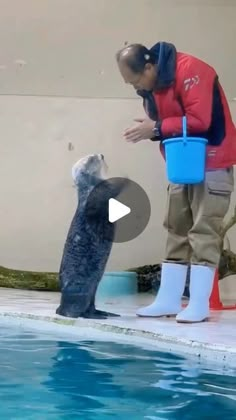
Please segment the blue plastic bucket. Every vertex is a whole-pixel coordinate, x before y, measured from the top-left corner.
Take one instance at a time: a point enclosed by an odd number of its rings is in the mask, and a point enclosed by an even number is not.
[[[97,289],[96,298],[102,298],[113,297],[133,295],[137,294],[138,290],[138,285],[137,276],[136,272],[130,272],[120,271],[118,272],[108,272],[104,273],[103,277]]]
[[[195,184],[203,182],[205,177],[206,148],[207,144],[207,139],[196,137],[187,137],[187,126],[186,117],[183,117],[183,137],[174,138],[163,141],[165,151],[167,175],[169,182],[176,184]]]

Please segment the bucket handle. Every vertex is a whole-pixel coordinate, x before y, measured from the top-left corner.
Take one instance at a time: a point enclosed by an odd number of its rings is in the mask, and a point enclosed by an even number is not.
[[[185,145],[187,142],[187,123],[186,116],[184,116],[182,120],[183,136],[183,141]]]

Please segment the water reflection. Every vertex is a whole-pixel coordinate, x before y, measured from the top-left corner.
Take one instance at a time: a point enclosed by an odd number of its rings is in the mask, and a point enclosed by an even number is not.
[[[195,359],[189,359],[161,352],[144,350],[138,347],[105,342],[86,341],[70,343],[63,341],[56,341],[45,334],[37,335],[2,329],[0,333],[0,390],[1,396],[0,419],[65,420],[82,418],[84,420],[107,420],[112,419],[125,420],[131,418],[135,420],[148,419],[156,420],[221,419],[235,419],[236,405],[235,369],[225,369],[200,363]]]
[[[45,383],[51,390],[63,396],[63,399],[59,398],[57,407],[61,412],[86,413],[86,419],[94,419],[96,414],[96,419],[114,418],[125,419],[125,416],[136,413],[135,419],[151,418],[156,419],[199,419],[199,414],[203,418],[210,408],[214,414],[214,419],[220,418],[227,412],[229,417],[236,410],[234,383],[235,371],[228,371],[233,376],[222,376],[208,367],[204,369],[202,364],[177,356],[159,352],[146,351],[136,347],[105,342],[91,342],[79,344],[59,342],[57,355],[53,359],[54,363],[49,375],[49,379]]]

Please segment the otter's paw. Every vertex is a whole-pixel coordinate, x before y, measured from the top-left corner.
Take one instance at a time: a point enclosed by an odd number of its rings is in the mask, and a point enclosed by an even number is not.
[[[93,319],[106,319],[110,317],[119,317],[120,315],[108,312],[95,309],[87,311],[81,316],[81,317]]]
[[[83,318],[92,319],[107,319],[107,316],[105,314],[97,313],[96,311],[92,312],[88,311],[90,312],[86,312],[80,316]]]
[[[75,305],[60,305],[56,310],[56,314],[64,317],[75,318],[79,318],[81,315],[81,311],[77,311],[79,310],[73,306]]]
[[[108,312],[99,310],[96,309],[95,311],[97,315],[98,314],[108,317],[120,317],[120,315],[118,314]]]

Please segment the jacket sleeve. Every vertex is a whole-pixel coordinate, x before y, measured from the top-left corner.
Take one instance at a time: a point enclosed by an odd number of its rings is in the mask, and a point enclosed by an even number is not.
[[[211,67],[198,60],[191,60],[191,62],[185,63],[182,70],[177,77],[177,91],[183,107],[187,120],[187,130],[190,135],[205,133],[209,128],[211,121],[213,98],[213,88],[217,75]],[[170,137],[182,134],[182,117],[170,117],[162,120],[160,128],[162,138]]]

